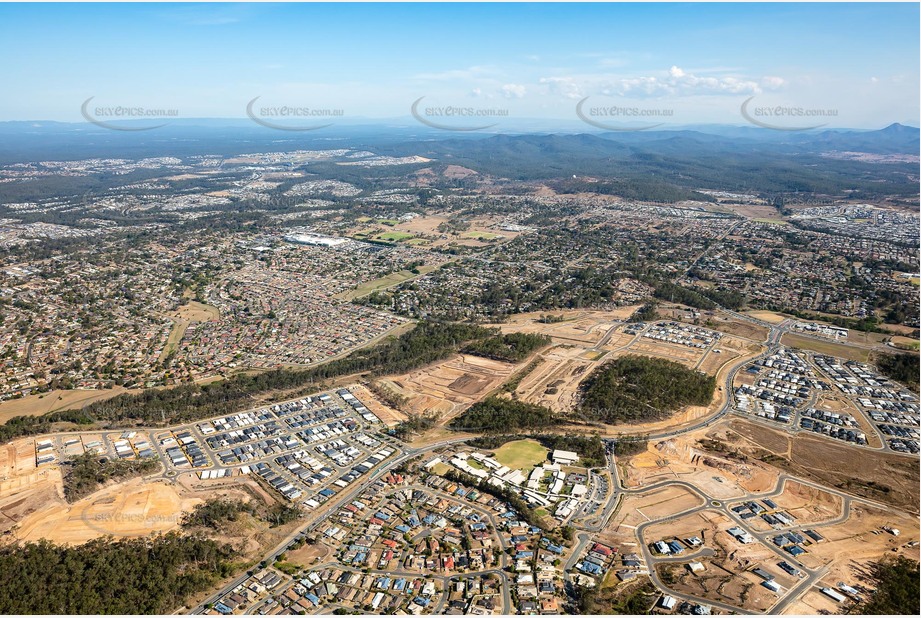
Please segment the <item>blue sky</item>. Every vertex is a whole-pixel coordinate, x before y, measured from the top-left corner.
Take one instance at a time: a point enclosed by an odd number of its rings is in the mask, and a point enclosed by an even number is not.
[[[508,110],[509,117],[574,119],[577,102],[589,96],[592,105],[614,105],[671,110],[670,123],[743,123],[738,106],[751,95],[760,104],[837,110],[832,126],[876,128],[894,122],[919,124],[919,4],[519,4],[293,5],[283,4],[115,4],[75,5],[0,4],[0,79],[6,96],[0,99],[0,120],[80,120],[80,104],[92,95],[98,104],[178,109],[181,117],[244,117],[247,102],[260,95],[260,104],[339,109],[350,119],[408,117],[410,105],[421,96],[429,104]]]

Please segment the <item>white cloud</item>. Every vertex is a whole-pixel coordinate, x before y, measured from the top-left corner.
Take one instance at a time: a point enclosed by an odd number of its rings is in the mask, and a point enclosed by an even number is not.
[[[547,85],[550,93],[573,99],[595,94],[626,97],[648,97],[758,94],[764,89],[774,90],[784,85],[785,81],[781,77],[767,76],[759,80],[730,74],[715,76],[702,76],[673,65],[669,70],[652,75],[623,76],[599,75],[588,75],[540,78],[540,83]]]
[[[780,88],[784,86],[786,82],[783,78],[775,76],[766,76],[762,77],[760,81],[761,87],[767,90],[775,90]]]
[[[546,85],[550,93],[562,96],[569,99],[579,99],[585,96],[574,78],[568,77],[548,77],[546,78],[540,78],[539,83]]]
[[[516,84],[506,84],[501,87],[502,94],[507,98],[521,98],[525,96],[526,92],[525,86]]]

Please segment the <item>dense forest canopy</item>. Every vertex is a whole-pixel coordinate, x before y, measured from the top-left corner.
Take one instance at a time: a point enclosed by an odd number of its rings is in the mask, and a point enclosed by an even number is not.
[[[525,359],[534,351],[550,343],[551,339],[546,335],[522,333],[508,333],[485,339],[479,339],[465,346],[462,350],[464,352],[497,360],[509,362],[518,362]]]
[[[921,363],[919,363],[919,356],[911,354],[881,354],[876,359],[876,363],[883,374],[903,384],[915,392],[919,392],[919,372],[921,372]]]
[[[47,541],[0,547],[0,614],[167,614],[182,606],[191,595],[204,591],[234,572],[232,548],[207,539],[171,534],[151,539],[120,540],[98,539],[79,546],[60,546]]]
[[[496,397],[490,397],[473,405],[461,415],[453,420],[450,425],[453,429],[460,430],[486,432],[503,432],[524,429],[542,429],[559,423],[549,409],[542,406]]]
[[[635,355],[627,355],[606,363],[599,367],[582,383],[579,413],[587,419],[609,423],[638,422],[664,419],[671,413],[689,405],[708,405],[712,398],[716,383],[716,379],[672,361]]]

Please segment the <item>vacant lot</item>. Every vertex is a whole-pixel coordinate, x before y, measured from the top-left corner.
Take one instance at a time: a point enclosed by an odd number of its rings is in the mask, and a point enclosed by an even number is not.
[[[18,399],[5,401],[0,404],[0,423],[4,423],[15,416],[38,416],[59,410],[75,408],[80,408],[95,401],[99,401],[113,397],[123,393],[140,391],[130,391],[122,387],[116,387],[108,389],[88,390],[55,390],[39,395],[31,395]]]
[[[862,362],[868,362],[870,352],[868,349],[829,341],[824,341],[804,336],[789,333],[785,333],[781,339],[781,343],[788,346],[802,349],[811,350],[819,353]]]
[[[383,277],[365,282],[353,289],[336,294],[334,298],[345,300],[352,300],[366,296],[373,292],[383,290],[397,285],[423,275],[436,269],[438,265],[426,265],[418,268],[416,273],[407,270],[403,270],[391,273]]]
[[[776,504],[794,516],[799,524],[820,522],[838,517],[842,510],[842,501],[840,497],[810,486],[794,481],[789,481],[785,484],[783,493],[773,499]]]
[[[810,437],[807,433],[794,436],[743,420],[734,418],[716,426],[710,433],[749,457],[768,461],[772,464],[807,479],[854,494],[917,512],[919,507],[918,483],[919,475],[917,459],[848,446],[838,441]]]
[[[766,340],[769,330],[767,327],[758,325],[746,320],[740,319],[734,316],[721,313],[716,313],[708,323],[708,327],[722,332],[757,341],[762,341]],[[774,322],[774,320],[768,320],[752,314],[761,312],[748,312],[749,315],[768,322]],[[783,320],[782,316],[776,316],[780,318],[778,322]]]
[[[702,500],[697,495],[681,487],[676,486],[657,489],[638,495],[630,495],[625,498],[615,516],[610,520],[608,527],[613,530],[625,528],[631,531],[638,525],[649,521],[668,517],[677,513],[702,505]]]
[[[195,301],[190,301],[189,303],[180,307],[175,314],[177,318],[193,322],[201,322],[220,319],[220,312],[218,308],[213,306]]]
[[[409,373],[385,378],[378,380],[384,387],[406,398],[408,411],[418,414],[434,413],[446,421],[458,414],[471,404],[503,384],[518,366],[514,364],[487,359],[471,355],[459,354],[446,360]]]
[[[183,500],[174,486],[162,482],[145,484],[139,478],[93,494],[71,505],[60,503],[51,503],[21,521],[17,533],[18,539],[35,541],[44,538],[60,543],[75,544],[103,536],[139,536],[170,531],[178,527],[183,512],[191,510],[200,500]]]
[[[397,242],[408,239],[413,238],[413,234],[405,232],[395,232],[388,232],[377,235],[376,239],[393,242]]]
[[[784,321],[787,317],[781,314],[775,312],[762,310],[751,310],[744,313],[756,319],[764,321],[773,324],[778,324]]]

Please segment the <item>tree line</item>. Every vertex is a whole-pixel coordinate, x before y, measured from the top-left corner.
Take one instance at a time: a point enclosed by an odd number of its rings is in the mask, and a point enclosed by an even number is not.
[[[478,339],[465,346],[461,351],[467,353],[496,360],[508,362],[518,362],[528,357],[534,351],[551,343],[551,338],[545,335],[524,333],[509,333],[483,339]]]
[[[447,358],[469,342],[494,336],[494,330],[470,324],[423,321],[410,331],[371,347],[355,351],[345,357],[304,370],[274,370],[253,375],[239,374],[222,381],[203,385],[189,384],[167,389],[152,389],[136,394],[124,394],[104,401],[94,402],[79,410],[68,410],[38,417],[26,416],[15,417],[0,427],[0,440],[6,441],[27,435],[50,432],[56,422],[68,422],[85,425],[100,422],[122,425],[134,423],[157,426],[193,421],[208,417],[234,413],[251,406],[255,396],[274,391],[301,388],[319,388],[328,380],[346,375],[367,373],[373,376],[405,372]]]
[[[92,493],[99,487],[111,480],[123,480],[152,472],[159,468],[160,464],[159,460],[152,458],[137,460],[108,460],[92,453],[86,452],[71,459],[64,468],[63,479],[63,488],[66,501],[72,502]]]
[[[116,541],[109,538],[97,539],[78,546],[59,545],[46,541],[0,547],[0,614],[168,614],[184,604],[191,596],[206,590],[234,572],[234,551],[230,546],[196,536],[182,536],[172,533],[159,537]]]

